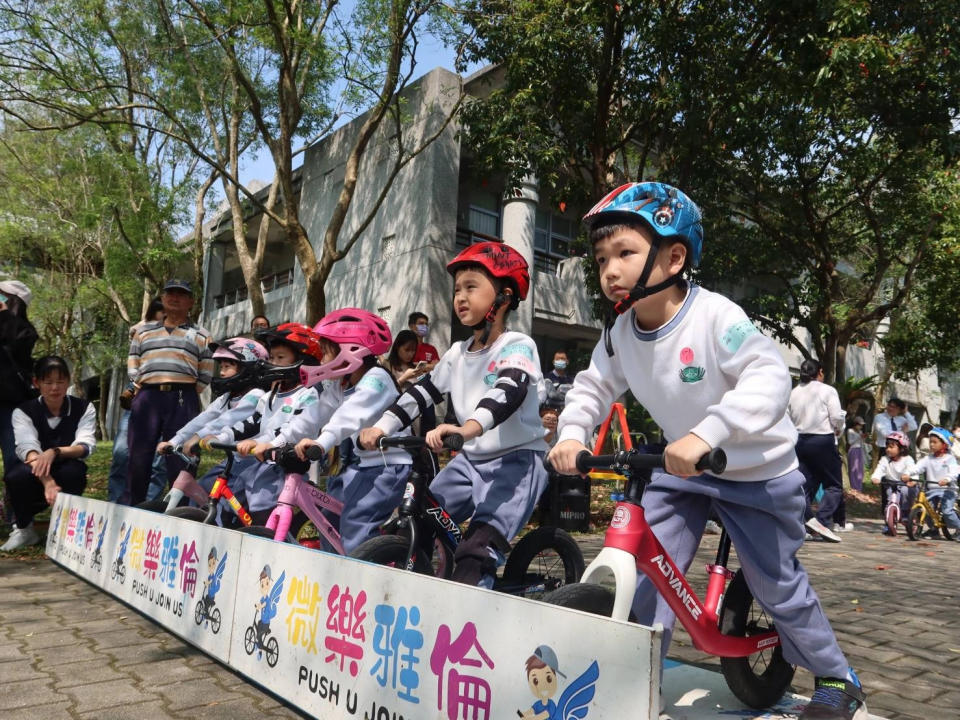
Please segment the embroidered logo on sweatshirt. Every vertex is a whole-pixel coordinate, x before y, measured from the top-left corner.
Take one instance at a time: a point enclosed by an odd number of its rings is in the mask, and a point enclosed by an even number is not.
[[[681,381],[685,383],[693,383],[697,382],[703,378],[705,374],[704,368],[691,364],[694,362],[695,356],[693,349],[689,347],[685,347],[680,351],[679,358],[681,363],[688,367],[683,367],[679,372]]]

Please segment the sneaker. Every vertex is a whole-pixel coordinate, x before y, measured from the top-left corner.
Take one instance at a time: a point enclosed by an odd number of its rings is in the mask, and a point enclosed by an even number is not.
[[[806,528],[812,533],[819,536],[826,541],[837,543],[841,542],[841,538],[835,534],[814,517],[813,517],[805,522]]]
[[[15,526],[6,543],[0,546],[0,551],[12,551],[27,546],[37,544],[41,541],[40,537],[33,527],[32,523],[21,529]]]
[[[848,521],[842,526],[834,522],[833,528],[833,532],[849,532],[854,529],[854,525]]]
[[[881,530],[882,535],[886,535],[888,536],[892,535],[892,534],[889,528],[885,525],[884,525]]]
[[[866,720],[868,716],[864,694],[857,678],[852,674],[853,680],[830,678],[816,678],[815,685],[815,691],[810,701],[800,716],[798,720]]]
[[[718,523],[712,520],[708,520],[705,526],[704,533],[706,534],[717,535],[721,534],[722,531]]]

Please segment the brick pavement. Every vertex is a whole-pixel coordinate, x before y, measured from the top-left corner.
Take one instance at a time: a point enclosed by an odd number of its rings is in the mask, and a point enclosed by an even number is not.
[[[0,716],[6,720],[60,718],[119,720],[126,718],[298,718],[302,716],[116,600],[46,561],[0,560]],[[809,542],[800,553],[845,650],[868,690],[870,712],[896,720],[956,720],[960,713],[960,545],[943,541],[910,542],[881,537],[878,523],[861,523],[839,545]],[[717,661],[694,650],[685,631],[676,632],[670,657],[695,664],[715,666]],[[702,565],[712,560],[717,537],[707,535],[693,568],[694,588],[703,587]],[[587,556],[592,557],[603,542],[598,534],[579,538]],[[801,670],[793,683],[796,691],[809,696],[813,678]]]

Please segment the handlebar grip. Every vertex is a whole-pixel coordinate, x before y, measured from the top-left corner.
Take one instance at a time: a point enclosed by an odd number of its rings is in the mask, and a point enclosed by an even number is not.
[[[170,445],[166,445],[160,454],[163,455],[169,455],[174,454],[175,450],[174,446]]]
[[[423,437],[415,436],[384,436],[379,439],[378,446],[382,449],[391,447],[395,447],[413,449],[423,447],[427,444]],[[443,446],[448,449],[456,451],[462,448],[464,441],[462,435],[454,433],[443,437]]]
[[[446,435],[443,439],[443,446],[448,449],[455,451],[458,451],[462,449],[464,442],[463,436],[459,434],[455,434]]]
[[[318,445],[313,445],[306,448],[305,454],[308,460],[312,461],[316,461],[321,460],[324,456],[324,452],[322,447]]]
[[[726,468],[727,462],[727,457],[722,448],[714,448],[700,459],[696,465],[697,470],[708,470],[714,474],[722,474]]]
[[[210,442],[209,446],[214,449],[230,452],[235,452],[237,448],[237,443],[232,443]]]

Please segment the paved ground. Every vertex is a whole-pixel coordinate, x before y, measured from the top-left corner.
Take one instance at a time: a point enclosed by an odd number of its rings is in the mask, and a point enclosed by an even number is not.
[[[5,720],[52,718],[145,719],[302,717],[116,600],[46,561],[23,562],[0,558],[0,716]],[[946,720],[960,717],[960,544],[935,541],[913,543],[881,537],[878,523],[862,523],[838,545],[812,541],[803,548],[800,559],[808,569],[844,648],[868,690],[870,712],[896,720]],[[677,632],[670,656],[688,662],[713,666],[715,662],[692,648],[685,632]],[[692,572],[698,589],[702,565],[711,561],[717,537],[707,536]],[[810,695],[812,677],[800,671],[794,685],[799,693]],[[601,536],[583,536],[584,552],[591,558],[602,542]]]

